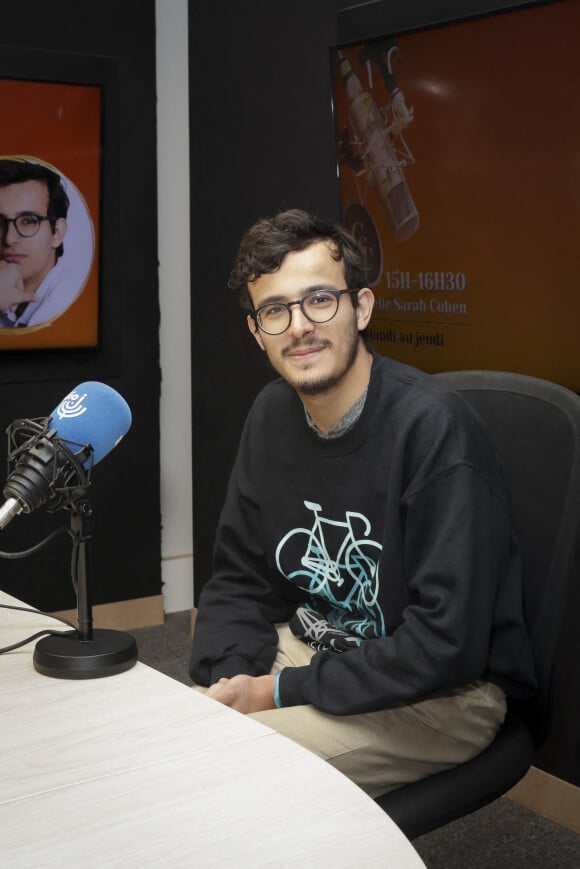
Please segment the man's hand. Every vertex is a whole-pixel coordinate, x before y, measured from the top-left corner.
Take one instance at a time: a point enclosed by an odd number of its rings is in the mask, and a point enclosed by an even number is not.
[[[31,302],[36,300],[35,293],[24,290],[23,276],[21,267],[15,263],[10,263],[0,260],[0,310],[14,307],[23,302]]]
[[[236,710],[246,714],[275,708],[274,695],[276,679],[275,675],[269,675],[256,677],[240,674],[229,679],[223,678],[209,687],[206,695]]]

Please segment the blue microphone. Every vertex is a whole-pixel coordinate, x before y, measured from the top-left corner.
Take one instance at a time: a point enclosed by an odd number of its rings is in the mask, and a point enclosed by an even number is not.
[[[79,444],[90,444],[92,451],[92,465],[96,464],[116,446],[128,431],[132,421],[131,412],[128,405],[122,396],[112,388],[100,382],[86,382],[80,384],[63,399],[50,415],[48,425],[56,430],[61,441],[72,449]],[[84,467],[88,468],[89,458],[84,461]]]
[[[7,429],[12,449],[9,458],[12,468],[3,491],[6,501],[0,508],[0,531],[17,515],[31,512],[45,503],[50,512],[68,504],[84,492],[88,486],[91,468],[103,458],[120,442],[131,426],[131,412],[124,398],[112,388],[100,382],[88,381],[78,385],[59,403],[48,418],[39,420],[17,420]]]

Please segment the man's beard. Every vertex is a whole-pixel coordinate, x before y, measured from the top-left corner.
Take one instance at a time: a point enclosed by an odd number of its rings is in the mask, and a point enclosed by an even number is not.
[[[359,350],[360,338],[358,330],[354,321],[353,328],[347,339],[349,342],[348,353],[342,370],[321,377],[315,380],[305,380],[292,384],[300,394],[307,396],[313,396],[320,395],[336,387],[350,370],[355,362]],[[303,342],[297,342],[288,349],[293,349],[297,346],[309,346]],[[327,346],[332,346],[330,342],[322,342]]]

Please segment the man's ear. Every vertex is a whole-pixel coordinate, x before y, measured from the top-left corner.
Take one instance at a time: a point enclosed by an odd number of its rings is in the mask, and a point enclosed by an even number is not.
[[[254,318],[248,314],[247,319],[247,323],[249,330],[253,335],[261,350],[265,352],[265,347],[262,340],[261,336],[260,331],[256,325]]]
[[[358,293],[358,305],[356,309],[357,324],[359,331],[361,331],[366,328],[370,320],[374,306],[375,298],[373,292],[368,288],[361,288]]]
[[[53,232],[52,247],[57,249],[63,241],[67,230],[67,222],[65,218],[58,218],[55,222],[55,227]]]

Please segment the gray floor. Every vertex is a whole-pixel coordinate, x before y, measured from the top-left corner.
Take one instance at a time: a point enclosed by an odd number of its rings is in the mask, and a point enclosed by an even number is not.
[[[506,799],[500,799],[478,812],[416,840],[414,845],[429,869],[546,869],[580,869],[580,836],[529,811]],[[167,614],[165,625],[133,631],[139,650],[139,659],[150,666],[183,683],[192,684],[187,672],[190,642],[190,612]]]

